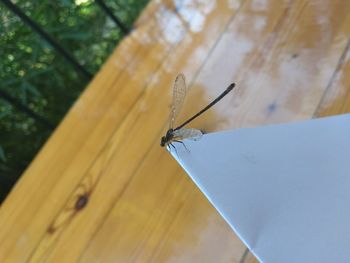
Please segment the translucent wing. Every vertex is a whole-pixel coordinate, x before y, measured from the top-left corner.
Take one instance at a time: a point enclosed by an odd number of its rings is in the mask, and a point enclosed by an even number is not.
[[[174,139],[179,140],[187,139],[196,140],[200,140],[203,135],[203,134],[200,130],[191,128],[183,128],[178,130],[177,130],[173,132],[174,138]]]
[[[181,109],[186,95],[187,89],[185,81],[185,76],[182,74],[180,74],[176,77],[173,89],[173,99],[171,107],[170,115],[169,120],[169,129],[173,128],[174,124],[174,122],[177,116]]]

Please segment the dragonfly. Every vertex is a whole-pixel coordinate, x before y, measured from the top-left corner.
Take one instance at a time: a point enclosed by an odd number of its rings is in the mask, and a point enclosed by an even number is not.
[[[185,144],[181,141],[185,139],[198,140],[203,136],[203,132],[201,130],[192,128],[184,128],[186,125],[202,114],[213,106],[229,93],[235,86],[235,83],[230,84],[225,91],[221,93],[218,97],[197,113],[180,125],[174,129],[174,124],[175,120],[179,113],[182,107],[187,91],[185,76],[183,74],[179,74],[176,78],[173,88],[173,97],[169,119],[169,127],[165,135],[161,139],[160,146],[163,147],[172,147],[176,150],[175,146],[172,144],[175,142],[183,144],[187,150]]]

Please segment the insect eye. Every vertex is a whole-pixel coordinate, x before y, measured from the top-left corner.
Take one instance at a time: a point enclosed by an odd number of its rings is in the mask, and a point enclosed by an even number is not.
[[[165,145],[165,137],[164,135],[161,139],[161,141],[160,145],[163,146]]]

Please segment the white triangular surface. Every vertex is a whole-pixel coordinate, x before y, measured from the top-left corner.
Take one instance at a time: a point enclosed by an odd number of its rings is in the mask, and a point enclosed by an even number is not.
[[[269,263],[334,262],[350,262],[350,114],[280,125],[274,125],[255,128],[249,128],[206,134],[198,141],[184,140],[189,152],[180,144],[176,143],[177,154],[172,150],[173,155],[219,212],[261,262]]]

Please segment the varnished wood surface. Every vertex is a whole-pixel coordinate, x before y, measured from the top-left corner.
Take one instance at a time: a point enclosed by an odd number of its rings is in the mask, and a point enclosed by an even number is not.
[[[214,108],[190,125],[208,131],[258,126],[273,123],[282,123],[350,112],[350,54],[349,47],[350,25],[350,2],[342,0],[311,1],[307,0],[282,1],[278,0],[176,1],[151,1],[137,22],[134,30],[118,47],[70,111],[15,187],[0,209],[0,262],[225,262],[248,263],[257,262],[237,237],[167,152],[159,146],[160,137],[166,130],[173,81],[178,72],[184,72],[191,89],[186,100],[179,122],[195,112],[221,92],[231,82],[237,82],[236,89]]]

